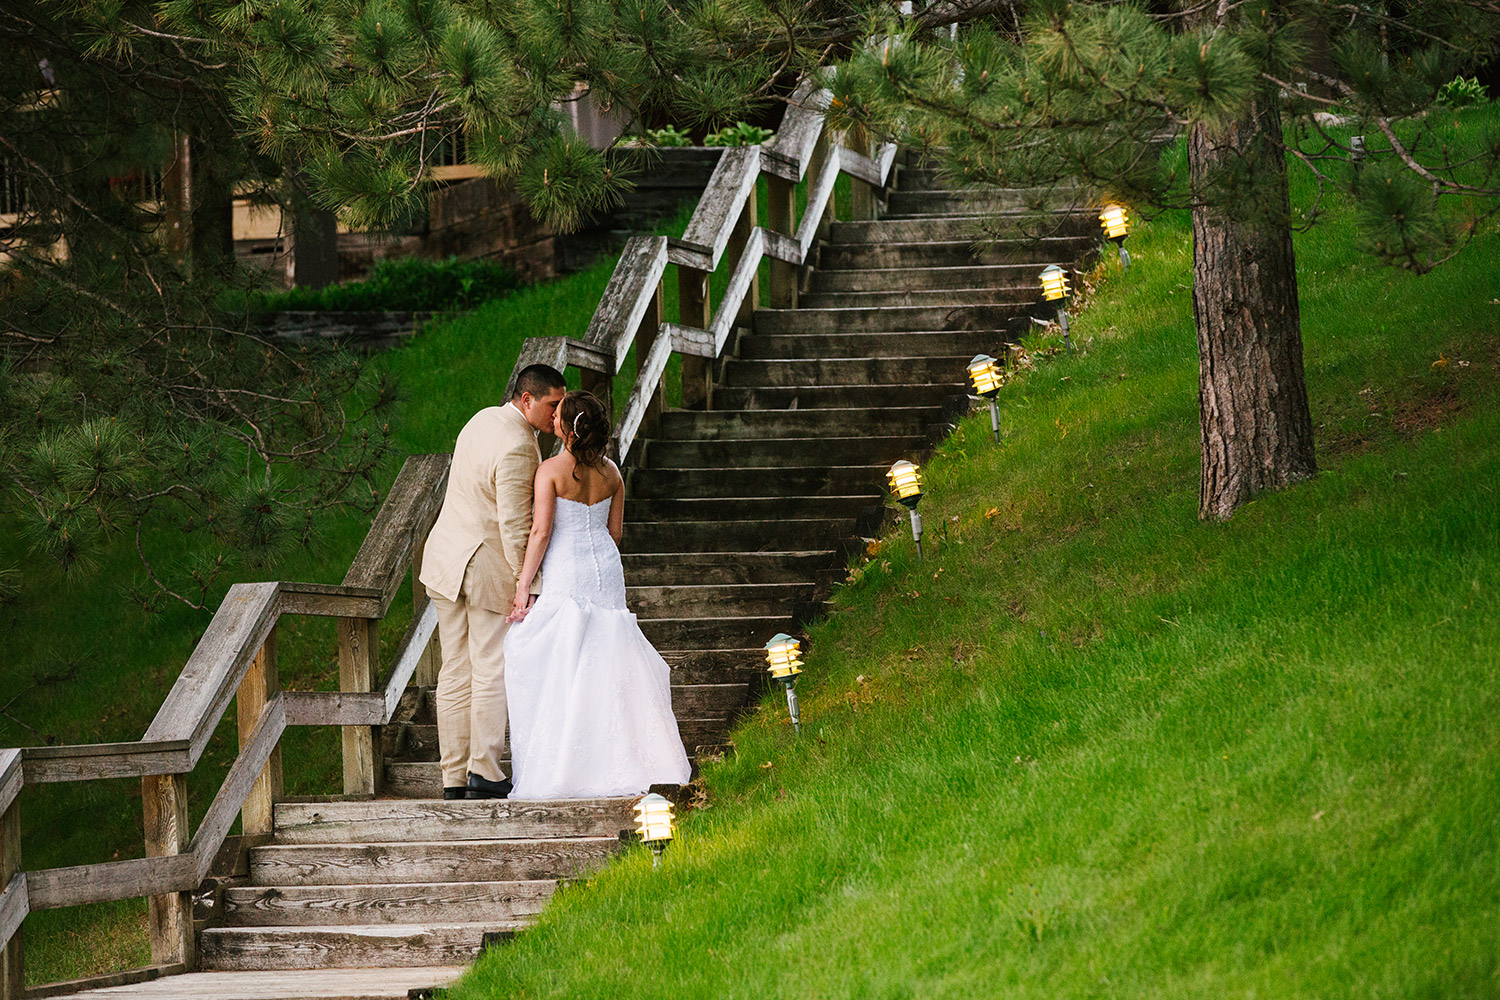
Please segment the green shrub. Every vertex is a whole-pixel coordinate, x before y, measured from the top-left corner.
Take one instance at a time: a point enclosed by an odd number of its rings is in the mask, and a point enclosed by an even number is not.
[[[1452,107],[1457,108],[1486,102],[1488,98],[1487,87],[1478,81],[1477,77],[1464,78],[1460,75],[1440,88],[1437,95],[1437,100]]]
[[[261,297],[256,304],[259,309],[267,311],[295,310],[342,311],[382,310],[411,311],[438,311],[470,308],[507,294],[520,284],[514,272],[494,262],[483,260],[461,260],[451,257],[440,261],[417,258],[388,259],[378,262],[365,281],[336,284],[319,289],[295,288],[280,294]]]
[[[693,144],[688,131],[672,126],[666,126],[659,129],[649,129],[646,133],[647,138],[652,145],[659,147],[689,147]]]
[[[735,126],[724,128],[707,136],[704,141],[704,146],[717,147],[746,146],[756,145],[766,142],[774,135],[773,131],[748,124],[740,120]]]

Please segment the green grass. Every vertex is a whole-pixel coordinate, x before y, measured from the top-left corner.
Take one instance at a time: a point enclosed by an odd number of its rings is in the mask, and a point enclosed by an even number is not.
[[[106,547],[90,574],[69,577],[29,556],[18,533],[0,529],[0,565],[10,562],[28,566],[17,601],[0,607],[6,640],[0,648],[0,746],[138,740],[159,707],[211,616],[174,604],[154,616],[140,611],[124,593],[139,573],[133,546],[124,542]],[[431,325],[401,348],[373,357],[370,363],[395,375],[403,400],[392,436],[405,455],[448,450],[463,423],[478,409],[499,402],[523,340],[530,336],[583,335],[616,261],[608,256],[582,272],[556,281],[524,288],[466,314]],[[138,781],[27,786],[21,798],[24,866],[33,870],[142,856],[144,846]],[[33,913],[25,923],[27,980],[32,985],[148,964],[144,899]],[[281,681],[292,690],[337,688],[336,635],[331,619],[288,618],[279,627]],[[236,580],[287,579],[339,583],[368,528],[368,518],[349,516],[325,521],[314,547],[269,570],[241,572]],[[330,794],[342,790],[338,735],[333,729],[295,728],[283,740],[287,794]],[[195,820],[205,812],[238,750],[232,712],[188,781]],[[381,631],[384,665],[406,625],[410,595],[402,592]],[[634,381],[633,355],[615,381],[616,405],[622,406]],[[192,555],[185,541],[158,533],[153,550]],[[678,319],[676,282],[669,273],[664,296],[668,320]],[[667,376],[669,402],[680,400],[680,363],[674,359]],[[680,237],[692,213],[685,208],[659,232]],[[728,281],[727,269],[712,279],[715,302]]]
[[[736,753],[705,769],[700,808],[686,817],[658,872],[640,847],[586,883],[563,889],[535,928],[489,953],[449,995],[454,1000],[625,996],[791,998],[1500,996],[1500,692],[1494,681],[1500,650],[1500,237],[1492,221],[1454,262],[1424,277],[1381,269],[1358,254],[1355,223],[1340,215],[1297,239],[1308,375],[1323,471],[1314,481],[1255,500],[1226,525],[1197,522],[1198,437],[1188,232],[1181,216],[1161,217],[1132,236],[1133,269],[1108,275],[1074,328],[1081,354],[1047,357],[1003,391],[1004,443],[993,444],[986,413],[969,418],[928,464],[928,560],[919,563],[902,526],[836,596],[832,616],[813,630],[801,691],[804,735],[796,739],[774,694],[736,732]]]

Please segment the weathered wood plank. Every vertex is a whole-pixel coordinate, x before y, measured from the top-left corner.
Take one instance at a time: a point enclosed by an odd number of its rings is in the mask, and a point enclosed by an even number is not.
[[[628,240],[584,337],[584,341],[608,350],[614,357],[616,371],[624,361],[640,323],[651,304],[666,267],[668,257],[666,237],[633,237]]]
[[[766,255],[771,258],[767,293],[770,308],[785,309],[797,308],[799,268],[801,262],[800,247],[795,241],[796,223],[795,182],[778,176],[769,176],[768,180],[767,214],[768,230],[761,235]],[[789,252],[798,254],[796,260],[787,260],[785,255]]]
[[[152,892],[148,902],[148,931],[153,964],[182,963],[190,968],[195,965],[194,949],[195,945],[192,894],[200,879],[195,859],[190,850],[190,819],[185,775],[161,775],[142,778],[142,796],[146,860],[157,860],[162,869],[170,866],[175,876],[179,864],[188,878],[186,886],[178,883],[176,891],[153,892],[137,884],[132,896]]]
[[[251,666],[236,695],[237,730],[241,757],[253,746],[257,727],[268,704],[281,696],[277,656],[277,631],[273,629]],[[272,831],[274,803],[283,795],[283,775],[279,743],[272,747],[264,767],[240,807],[243,832],[252,836]],[[281,710],[284,730],[285,711]],[[204,862],[200,857],[200,869]]]
[[[20,1000],[25,988],[23,935],[21,924],[29,909],[29,880],[21,868],[21,828],[19,810],[13,798],[0,813],[0,882],[6,885],[4,897],[0,901],[0,1000]],[[6,763],[5,771],[13,771],[16,763],[13,754]]]
[[[266,703],[215,798],[203,819],[187,850],[196,860],[196,874],[199,881],[206,877],[237,815],[277,749],[286,725],[284,701],[278,696]],[[251,834],[267,832],[271,825],[271,809],[267,808],[266,829],[246,830]]]
[[[25,1000],[43,1000],[73,997],[88,991],[147,983],[164,976],[174,976],[187,972],[186,967],[180,963],[155,965],[71,980],[57,982],[28,988]],[[113,990],[106,997],[120,996],[120,992]],[[102,1000],[98,995],[90,994],[89,1000]]]
[[[678,265],[678,297],[680,322],[685,326],[707,329],[711,327],[712,320],[710,272],[686,266]],[[687,409],[707,409],[711,386],[712,366],[703,358],[688,356],[683,358],[681,372],[681,405]]]
[[[492,923],[343,925],[336,927],[221,927],[206,929],[202,939],[206,965],[219,970],[232,970],[360,968],[375,966],[415,966],[448,965],[476,958],[488,933],[518,930],[530,921],[512,920]]]
[[[574,877],[596,870],[619,850],[618,837],[535,839],[323,845],[274,845],[252,850],[250,861],[252,876],[258,884],[338,885],[359,882],[372,884],[527,880],[541,878]]]
[[[425,536],[442,504],[451,456],[446,454],[408,456],[379,511],[343,581],[344,586],[377,588],[382,592],[381,616],[383,616],[400,585],[411,559],[412,548],[416,538]]]
[[[465,970],[463,966],[437,966],[422,968],[385,968],[242,972],[203,972],[175,975],[181,966],[156,966],[121,974],[121,984],[103,982],[103,978],[79,981],[81,989],[65,993],[48,992],[45,996],[53,1000],[241,1000],[405,1000],[417,992],[452,984]],[[114,987],[104,994],[85,992],[96,984]],[[124,977],[160,969],[155,975],[132,980]]]
[[[340,619],[338,623],[340,690],[347,692],[370,692],[374,690],[378,672],[378,620]],[[342,726],[342,744],[344,792],[350,795],[372,795],[377,792],[379,779],[377,753],[380,743],[377,726]]]
[[[16,871],[10,878],[4,891],[0,896],[0,942],[9,943],[19,929],[30,909],[29,904],[26,872]]]
[[[191,742],[185,739],[145,742],[25,748],[22,753],[25,781],[31,783],[67,782],[104,779],[141,777],[150,774],[190,772],[194,765]]]
[[[424,551],[429,532],[416,539],[414,543],[410,575],[413,606],[413,619],[418,619],[431,602],[425,587],[420,581]],[[436,685],[441,661],[440,644],[434,634],[422,651],[413,678],[413,683],[421,687],[432,687]]]
[[[248,886],[227,889],[224,894],[225,918],[235,926],[332,926],[354,924],[437,922],[507,922],[539,913],[556,889],[556,880],[532,880],[526,881],[338,886]]]
[[[17,797],[23,784],[23,752],[19,749],[0,749],[0,815],[9,809]]]
[[[757,146],[729,148],[721,158],[682,238],[669,244],[668,258],[671,263],[712,271],[717,268],[745,203],[760,176],[761,148]],[[704,252],[708,255],[708,267],[702,268]]]
[[[819,171],[811,183],[802,221],[796,233],[803,260],[817,237],[826,211],[830,205],[841,161],[846,152],[840,147],[830,147],[822,160]]]
[[[783,262],[791,269],[787,279],[791,288],[796,289],[796,269],[805,259],[803,248],[795,236],[762,229],[761,234],[764,255],[773,259],[779,267]],[[776,306],[773,301],[771,308],[795,308],[795,306]],[[772,273],[773,277],[778,273],[774,267]]]
[[[823,131],[824,115],[830,96],[828,90],[820,88],[812,77],[806,77],[800,83],[789,99],[789,104],[775,138],[768,151],[769,155],[762,169],[793,182],[801,181],[808,168],[812,151]]]
[[[644,359],[639,360],[637,380],[615,430],[615,451],[622,461],[627,458],[632,444],[664,374],[676,340],[675,336],[665,332],[659,335]]]
[[[672,339],[672,351],[689,356],[709,358],[714,357],[714,335],[710,330],[670,323],[663,325],[664,334]]]
[[[395,660],[384,693],[384,716],[378,724],[383,725],[393,717],[403,693],[410,683],[437,628],[437,616],[436,607],[429,603],[420,614],[413,619],[395,655]]]
[[[466,841],[572,837],[579,836],[610,837],[634,825],[633,808],[639,797],[557,800],[497,800],[459,801],[406,799],[324,803],[281,803],[276,811],[276,842],[280,844],[343,844],[359,842]]]
[[[186,853],[28,872],[28,898],[32,911],[160,894],[195,889],[198,883],[193,857]]]
[[[380,692],[363,692],[289,691],[284,693],[288,726],[376,726],[385,724],[388,719],[384,694]]]
[[[749,298],[755,285],[756,275],[762,255],[764,230],[756,227],[752,231],[743,249],[720,302],[711,329],[714,335],[714,351],[711,356],[717,358],[722,352],[733,330],[741,319],[741,307]]]
[[[190,739],[190,767],[196,764],[241,680],[275,623],[277,615],[278,583],[233,584],[147,731],[143,742]]]
[[[371,587],[349,587],[282,581],[279,586],[278,613],[328,617],[379,617],[382,612],[382,590]]]

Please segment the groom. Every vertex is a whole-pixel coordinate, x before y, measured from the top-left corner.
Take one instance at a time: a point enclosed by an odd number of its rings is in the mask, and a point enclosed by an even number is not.
[[[503,642],[532,523],[534,477],[541,459],[536,434],[552,430],[554,413],[566,390],[562,374],[547,365],[530,365],[519,373],[510,402],[484,409],[471,418],[457,437],[443,506],[424,548],[420,579],[436,607],[442,658],[435,705],[445,799],[505,798],[513,787],[501,770],[507,721]],[[533,600],[541,585],[540,575],[530,588]]]

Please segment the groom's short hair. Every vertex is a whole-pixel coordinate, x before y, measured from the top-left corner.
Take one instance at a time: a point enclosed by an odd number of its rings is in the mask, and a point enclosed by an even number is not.
[[[526,393],[538,398],[547,395],[552,389],[567,388],[564,376],[553,367],[543,364],[532,364],[523,369],[517,377],[512,398],[519,399]]]

